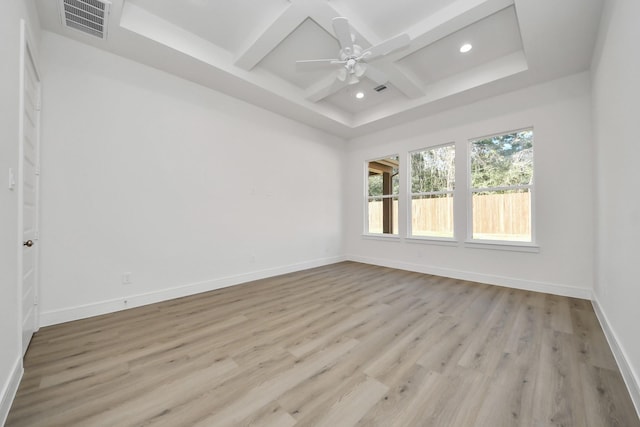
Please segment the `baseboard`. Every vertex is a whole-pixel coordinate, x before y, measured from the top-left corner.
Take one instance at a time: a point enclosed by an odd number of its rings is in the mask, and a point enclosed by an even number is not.
[[[521,279],[509,277],[472,272],[461,270],[444,268],[431,265],[416,264],[391,260],[350,255],[346,255],[347,260],[410,271],[470,281],[519,289],[584,299],[591,299],[591,289],[581,288],[565,285]]]
[[[22,358],[19,357],[14,364],[13,369],[9,377],[3,386],[0,398],[0,426],[4,426],[10,409],[18,389],[24,371],[22,363]]]
[[[592,300],[592,304],[597,317],[620,370],[638,415],[640,418],[640,376],[635,372],[623,347],[621,346],[616,334],[611,327],[607,317],[601,307],[596,295],[594,294]]]
[[[214,290],[257,280],[345,261],[347,257],[337,256],[309,261],[261,270],[243,274],[214,279],[170,288],[142,294],[131,295],[109,300],[104,300],[99,302],[57,310],[47,311],[40,313],[40,326],[47,326],[119,311],[127,309]]]

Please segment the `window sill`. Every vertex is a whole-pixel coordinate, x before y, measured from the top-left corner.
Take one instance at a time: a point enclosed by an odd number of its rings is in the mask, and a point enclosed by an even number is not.
[[[398,235],[386,234],[388,235],[382,234],[365,234],[367,233],[361,235],[363,239],[372,240],[393,241],[400,241],[400,237]]]
[[[540,253],[540,248],[537,244],[521,242],[489,241],[465,241],[464,243],[465,247],[469,248],[478,249],[484,249],[508,251],[521,252],[536,253]]]
[[[406,242],[416,244],[425,244],[432,245],[447,246],[454,247],[459,245],[458,241],[454,239],[441,238],[419,237],[406,237],[405,240]]]

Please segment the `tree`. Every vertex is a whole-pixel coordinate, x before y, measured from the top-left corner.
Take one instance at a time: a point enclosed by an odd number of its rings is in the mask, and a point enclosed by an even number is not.
[[[444,191],[452,191],[455,186],[455,150],[453,146],[445,146],[412,153],[411,158],[411,193],[422,193]]]
[[[368,180],[368,196],[379,196],[383,195],[383,174],[372,174],[369,171]],[[399,171],[398,167],[393,167],[391,172],[392,188],[392,194],[399,194]],[[399,160],[398,156],[393,156],[386,159],[380,159],[383,160],[389,160],[393,164],[397,165]]]
[[[532,130],[527,130],[505,135],[496,136],[475,141],[471,144],[471,177],[472,187],[480,188],[505,187],[509,186],[530,184],[533,176],[533,134]]]

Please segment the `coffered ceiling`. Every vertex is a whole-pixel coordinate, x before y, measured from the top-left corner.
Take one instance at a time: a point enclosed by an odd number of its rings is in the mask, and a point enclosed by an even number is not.
[[[63,26],[58,0],[37,0],[37,4],[43,28],[171,73],[343,137],[357,136],[490,96],[589,69],[603,0],[373,0],[112,0],[106,38],[101,39]],[[339,16],[348,18],[357,44],[366,48],[403,33],[409,34],[411,41],[407,47],[370,62],[388,77],[385,90],[378,92],[373,89],[379,85],[365,77],[353,85],[335,85],[337,69],[298,71],[295,60],[338,58],[340,47],[332,26],[332,19]],[[460,47],[467,42],[473,46],[470,52],[460,53]],[[356,98],[359,91],[365,96]]]

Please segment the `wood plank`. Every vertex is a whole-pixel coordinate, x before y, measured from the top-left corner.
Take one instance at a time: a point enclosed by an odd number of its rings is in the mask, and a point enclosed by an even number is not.
[[[576,426],[582,426],[587,425],[586,410],[581,392],[581,385],[579,365],[576,361],[577,354],[568,334],[545,328],[543,332],[539,357],[537,361],[535,389],[531,409],[533,420],[540,425],[561,426],[569,425]]]
[[[604,426],[621,427],[628,425],[634,425],[622,414],[632,414],[634,410],[633,403],[626,389],[621,375],[618,371],[601,368],[597,366],[591,366],[581,362],[579,365],[586,416],[588,427]]]
[[[366,380],[360,383],[346,394],[337,396],[334,402],[328,409],[325,416],[313,421],[308,424],[319,427],[333,427],[337,425],[355,425],[384,395],[387,391],[388,387],[374,379],[367,377]],[[306,424],[301,421],[300,425]]]
[[[428,371],[420,366],[414,364],[390,388],[388,392],[368,412],[365,417],[360,420],[357,425],[363,426],[398,427],[409,426],[422,418],[422,411],[425,407],[424,402],[431,398],[430,396],[435,390],[435,384],[440,375],[432,371]]]
[[[243,396],[227,405],[219,411],[199,421],[193,425],[208,426],[232,426],[236,425],[255,411],[259,410],[291,388],[317,373],[325,366],[358,344],[356,340],[351,339],[339,341],[306,359],[302,360],[292,368],[262,383],[250,388]]]

